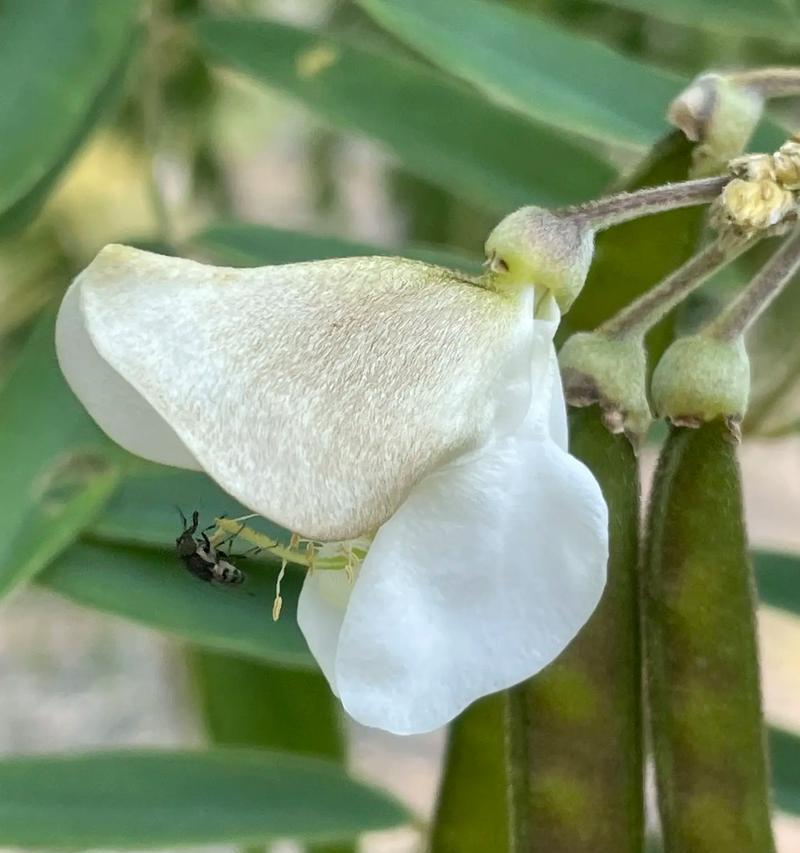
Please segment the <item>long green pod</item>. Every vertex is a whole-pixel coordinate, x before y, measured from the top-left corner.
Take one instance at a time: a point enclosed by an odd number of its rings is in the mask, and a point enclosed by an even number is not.
[[[496,694],[482,698],[464,711],[450,726],[443,775],[431,828],[428,853],[485,853],[490,850],[505,853],[508,849],[508,824],[506,794],[508,785],[504,757],[505,698],[503,694]]]
[[[673,428],[661,453],[649,509],[644,565],[644,631],[648,690],[659,805],[666,853],[704,853],[727,850],[739,853],[767,853],[774,850],[771,828],[754,611],[755,592],[743,518],[741,486],[735,444],[722,420],[715,420],[697,429]]]
[[[624,436],[610,434],[601,422],[597,407],[570,410],[570,451],[596,475],[610,510],[610,555],[607,586],[598,609],[567,650],[544,673],[508,692],[508,723],[509,771],[511,775],[511,828],[514,853],[641,853],[643,842],[643,765],[638,590],[639,482],[637,464],[632,447]]]

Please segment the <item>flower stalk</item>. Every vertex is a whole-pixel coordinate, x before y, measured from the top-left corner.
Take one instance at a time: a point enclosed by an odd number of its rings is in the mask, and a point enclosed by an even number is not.
[[[784,67],[776,66],[730,73],[725,75],[728,81],[742,88],[746,88],[755,92],[765,99],[779,98],[800,95],[800,67]]]
[[[796,229],[744,290],[714,319],[696,333],[675,340],[665,353],[654,372],[651,386],[654,405],[660,416],[667,417],[675,424],[695,427],[720,417],[725,419],[732,434],[738,438],[740,423],[746,412],[750,389],[750,366],[744,342],[744,334],[800,268],[800,229]]]
[[[576,334],[565,343],[559,356],[567,402],[573,406],[584,407],[599,404],[606,427],[613,433],[625,432],[636,447],[652,421],[646,390],[647,357],[644,339],[647,332],[692,291],[753,244],[756,238],[732,240],[727,236],[715,241],[692,257],[660,283],[623,309],[592,332]]]
[[[623,192],[603,198],[559,209],[554,213],[563,218],[569,218],[588,226],[597,231],[635,219],[671,210],[710,203],[717,197],[729,180],[730,176],[720,176],[667,184],[661,186],[649,187],[631,192]]]
[[[700,286],[719,270],[730,263],[753,244],[753,240],[742,240],[732,245],[726,245],[725,241],[715,240],[691,258],[657,285],[598,327],[597,331],[608,337],[617,339],[641,337],[692,292]]]
[[[745,333],[792,278],[800,268],[800,229],[796,229],[783,244],[743,291],[713,320],[704,328],[702,333],[719,340],[732,341]]]

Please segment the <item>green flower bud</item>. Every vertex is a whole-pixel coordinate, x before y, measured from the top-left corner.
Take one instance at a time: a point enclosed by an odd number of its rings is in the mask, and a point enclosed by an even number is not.
[[[735,431],[746,410],[750,386],[750,366],[743,339],[741,335],[733,340],[724,340],[699,334],[678,339],[667,349],[654,372],[651,387],[652,399],[657,413],[677,425],[697,427],[718,417],[726,418],[730,428]]]
[[[524,207],[505,217],[490,234],[485,244],[488,272],[493,286],[499,289],[528,285],[537,285],[551,291],[562,313],[567,311],[583,287],[592,258],[595,231],[584,222],[537,207]]]
[[[669,120],[682,131],[690,141],[698,143],[693,152],[693,177],[699,177],[719,173],[728,161],[741,153],[745,148],[762,114],[764,100],[762,94],[753,88],[739,83],[736,79],[713,73],[705,73],[696,78],[671,104],[668,113]]]
[[[567,340],[559,355],[566,400],[570,406],[581,407],[599,404],[603,422],[612,433],[625,432],[635,447],[646,432],[652,419],[646,393],[646,353],[642,338],[638,336],[622,337],[611,337],[598,332],[576,334]]]

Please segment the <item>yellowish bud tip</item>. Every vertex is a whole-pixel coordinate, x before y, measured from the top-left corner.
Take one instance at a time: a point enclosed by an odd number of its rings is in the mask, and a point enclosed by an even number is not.
[[[558,216],[550,211],[536,207],[525,207],[514,212],[501,221],[491,233],[486,242],[487,270],[492,286],[501,289],[535,285],[550,291],[555,299],[562,313],[568,310],[583,287],[591,261],[593,251],[594,231],[587,225],[574,218]]]

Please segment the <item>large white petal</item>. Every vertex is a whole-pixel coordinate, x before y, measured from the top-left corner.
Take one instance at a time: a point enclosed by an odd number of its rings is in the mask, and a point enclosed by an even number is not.
[[[443,725],[478,697],[520,682],[554,660],[590,616],[604,588],[607,556],[607,508],[595,479],[585,467],[550,440],[534,440],[527,429],[494,442],[439,469],[420,482],[393,518],[378,531],[351,597],[339,638],[336,684],[346,710],[360,722],[401,734],[424,732]]]
[[[561,376],[556,352],[553,346],[550,356],[550,403],[548,425],[550,438],[563,450],[568,450],[569,436],[566,404]]]
[[[344,571],[321,570],[308,574],[305,579],[299,598],[297,612],[297,620],[310,650],[328,681],[334,693],[338,695],[335,672],[335,663],[340,633],[346,609],[353,587]]]
[[[80,286],[77,280],[70,287],[61,304],[56,325],[56,350],[59,363],[69,385],[98,424],[112,439],[132,453],[162,464],[199,470],[198,463],[174,431],[149,403],[98,354],[87,332],[80,304]],[[127,334],[137,334],[132,327]]]
[[[438,267],[401,259],[375,258],[345,259],[244,270],[219,268],[109,245],[79,277],[86,326],[98,352],[168,422],[206,471],[224,488],[255,511],[306,536],[324,540],[351,538],[376,528],[390,516],[422,475],[482,442],[502,411],[509,430],[523,420],[531,393],[526,375],[531,359],[532,310],[528,293],[503,296]]]

